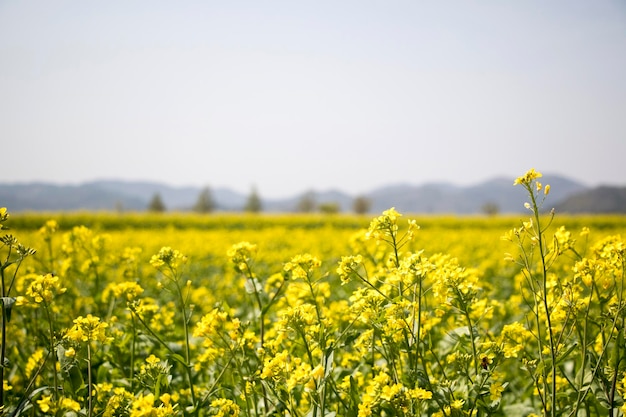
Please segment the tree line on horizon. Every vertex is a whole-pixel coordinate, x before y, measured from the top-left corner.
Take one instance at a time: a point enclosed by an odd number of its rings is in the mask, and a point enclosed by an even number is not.
[[[341,208],[339,204],[335,202],[328,202],[318,203],[313,192],[309,191],[302,196],[295,207],[295,211],[301,213],[306,213],[319,212],[327,214],[332,214],[340,212]],[[214,212],[217,208],[217,204],[213,196],[211,189],[207,186],[202,188],[195,203],[191,208],[191,211],[202,214],[206,214]],[[243,207],[243,212],[254,213],[258,213],[263,210],[263,206],[261,198],[256,188],[257,187],[253,187]],[[370,199],[364,196],[358,196],[354,198],[352,206],[352,211],[357,214],[364,214],[369,212],[372,203]],[[148,211],[153,213],[166,212],[167,208],[159,192],[155,192],[149,202],[147,208]]]

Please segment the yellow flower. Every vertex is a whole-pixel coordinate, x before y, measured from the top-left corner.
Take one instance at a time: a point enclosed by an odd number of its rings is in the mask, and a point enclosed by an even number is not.
[[[425,400],[433,398],[432,397],[432,392],[419,387],[409,391],[409,394],[410,398],[421,400]]]
[[[362,255],[357,255],[355,256],[342,256],[341,260],[336,270],[337,273],[341,279],[343,285],[349,282],[352,276],[358,276],[358,270],[362,264],[363,260]]]
[[[50,239],[51,235],[55,233],[58,229],[58,224],[56,220],[48,220],[44,225],[44,226],[39,229],[39,232],[43,237],[46,240]]]
[[[140,394],[139,397],[134,400],[132,404],[132,409],[130,413],[130,417],[153,417],[156,411],[153,406],[154,404],[154,394],[150,393],[146,395]]]
[[[252,259],[256,253],[257,249],[257,245],[245,241],[233,245],[228,251],[227,255],[230,259],[233,265],[236,272],[242,273],[246,273],[250,268],[250,263]]]
[[[105,289],[103,297],[104,300],[108,300],[111,292],[115,298],[119,298],[123,297],[129,302],[133,301],[145,291],[140,285],[135,282],[128,281],[126,282],[116,283],[112,283]]]
[[[499,399],[501,395],[504,390],[505,389],[503,385],[499,383],[492,383],[490,387],[490,397],[491,401],[495,401]]]
[[[7,208],[5,207],[0,207],[0,230],[3,229],[3,225],[1,223],[7,220],[9,216],[9,215],[7,212]]]
[[[79,411],[81,407],[79,403],[76,401],[70,398],[69,398],[64,397],[60,399],[60,408],[64,410],[69,410],[77,412]]]
[[[31,297],[38,304],[44,303],[48,304],[53,300],[54,296],[66,292],[66,288],[63,288],[59,282],[59,277],[51,274],[44,275],[38,275],[28,287],[26,291],[27,296]]]
[[[31,377],[34,373],[41,365],[43,363],[44,355],[44,350],[40,348],[35,351],[29,358],[25,368],[25,372],[28,377]]]
[[[88,314],[86,317],[80,316],[72,322],[76,324],[66,333],[65,338],[77,342],[96,341],[105,342],[107,338],[104,330],[108,327],[108,323],[100,322],[100,318]]]
[[[177,250],[175,250],[170,247],[162,247],[158,254],[152,256],[150,262],[152,266],[160,270],[165,267],[167,267],[174,271],[187,262],[187,257]]]
[[[465,405],[465,400],[463,399],[457,399],[451,402],[453,403],[450,404],[450,408],[459,410],[463,408],[464,403]]]
[[[210,405],[218,409],[215,415],[217,417],[236,417],[240,414],[240,409],[238,405],[231,400],[223,398],[218,398],[220,399],[213,400]]]
[[[45,395],[41,397],[41,399],[37,401],[37,403],[40,409],[43,413],[47,413],[52,410],[55,406],[55,405],[52,400],[52,395]]]
[[[532,168],[530,170],[526,172],[523,176],[519,177],[514,181],[514,185],[519,185],[517,184],[526,185],[530,184],[533,180],[542,177],[541,173],[534,170],[536,169]]]
[[[303,254],[301,255],[297,255],[291,259],[291,261],[286,263],[284,267],[284,271],[293,273],[292,274],[293,279],[307,279],[311,271],[320,267],[322,262],[317,258],[309,254]]]
[[[288,351],[285,350],[265,360],[263,370],[260,376],[263,379],[279,379],[285,372],[287,368],[290,358]]]
[[[146,362],[150,365],[154,365],[159,364],[161,360],[157,357],[155,355],[151,354],[147,359],[146,357]]]
[[[228,313],[227,313],[216,308],[209,313],[203,316],[196,326],[193,332],[193,337],[201,337],[210,338],[214,336],[218,335],[218,330],[221,329],[228,318]]]
[[[311,371],[310,376],[311,378],[320,380],[324,375],[324,371],[325,372],[324,368],[322,365],[318,365]]]
[[[395,235],[398,230],[397,219],[402,216],[401,214],[396,211],[395,207],[390,208],[390,209],[383,211],[382,215],[377,217],[372,220],[368,229],[365,235],[366,239],[374,239],[377,241],[383,240],[385,236]]]
[[[386,385],[382,387],[380,395],[381,398],[387,401],[391,401],[396,397],[402,392],[403,386],[402,384],[394,384],[392,385]]]

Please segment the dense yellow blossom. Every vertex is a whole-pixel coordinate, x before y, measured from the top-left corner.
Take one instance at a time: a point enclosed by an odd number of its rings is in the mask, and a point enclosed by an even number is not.
[[[67,331],[65,337],[70,340],[78,343],[90,341],[98,341],[103,343],[107,341],[107,337],[105,331],[109,324],[100,321],[100,318],[88,314],[86,317],[80,316],[74,320],[74,326]]]
[[[60,278],[51,274],[46,274],[44,275],[39,275],[31,282],[26,291],[27,296],[31,297],[35,303],[42,304],[40,303],[50,304],[55,296],[65,293],[67,289],[61,286]]]
[[[553,382],[558,393],[554,407],[562,413],[564,402],[584,398],[579,409],[594,410],[592,393],[583,396],[587,387],[601,388],[604,380],[626,379],[613,358],[623,345],[624,307],[623,300],[624,244],[620,236],[626,226],[620,219],[599,231],[581,228],[581,219],[568,217],[558,224],[544,220],[535,200],[546,196],[550,187],[536,181],[540,174],[531,170],[516,183],[528,185],[532,218],[420,218],[426,225],[418,235],[415,219],[401,225],[402,214],[391,208],[368,224],[359,217],[315,217],[305,228],[288,216],[244,218],[172,217],[155,221],[172,221],[163,228],[109,229],[105,222],[89,222],[110,233],[106,235],[68,221],[35,226],[28,237],[45,246],[44,257],[23,266],[11,284],[12,293],[3,299],[14,315],[7,322],[4,390],[6,402],[14,402],[28,389],[53,386],[55,375],[60,390],[42,389],[31,405],[35,413],[92,415],[113,416],[157,416],[199,413],[223,416],[253,415],[420,416],[447,416],[505,414],[511,405],[535,402],[537,415],[543,413],[539,392],[550,409]],[[615,404],[624,400],[624,380],[615,387]],[[53,302],[49,317],[36,305]],[[501,241],[497,238],[512,224],[518,225]],[[61,239],[55,238],[67,223],[70,231]],[[56,270],[57,275],[39,275],[39,270]],[[6,250],[18,247],[8,236]],[[187,221],[198,221],[196,228],[183,226]],[[124,213],[116,222],[130,221]],[[62,302],[55,302],[66,287]],[[90,384],[94,395],[86,398]],[[509,263],[502,259],[508,250]]]
[[[529,169],[524,175],[515,179],[514,184],[515,185],[521,184],[522,185],[526,185],[530,183],[534,180],[542,177],[542,173],[538,172],[533,168]]]

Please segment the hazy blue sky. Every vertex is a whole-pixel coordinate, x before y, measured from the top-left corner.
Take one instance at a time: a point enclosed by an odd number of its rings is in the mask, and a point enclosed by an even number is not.
[[[476,183],[496,175],[514,178],[530,168],[567,175],[590,185],[607,184],[626,185],[626,4],[623,0],[489,1],[116,1],[32,1],[0,0],[0,98],[1,182],[41,180],[67,184],[106,178],[161,181],[171,185],[226,186],[245,193],[254,185],[264,197],[286,196],[309,189],[336,188],[356,194],[385,184],[446,181],[461,185]]]

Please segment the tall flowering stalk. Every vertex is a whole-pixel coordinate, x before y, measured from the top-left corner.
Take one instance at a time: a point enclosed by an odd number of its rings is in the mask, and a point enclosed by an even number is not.
[[[28,248],[19,243],[15,237],[9,234],[4,234],[0,239],[0,249],[6,250],[6,256],[0,260],[0,299],[2,306],[2,310],[0,358],[0,379],[3,383],[0,387],[0,411],[4,408],[4,386],[7,340],[6,342],[7,327],[16,298],[11,297],[11,291],[15,282],[20,267],[25,258],[36,253],[34,249]],[[0,230],[7,230],[5,223],[8,219],[9,215],[6,208],[0,207]]]
[[[551,252],[546,244],[546,230],[552,221],[555,212],[551,211],[549,221],[544,225],[541,210],[544,200],[550,190],[550,185],[543,186],[537,179],[542,177],[541,173],[531,169],[514,181],[514,185],[521,185],[526,191],[531,201],[524,204],[532,214],[529,220],[524,222],[520,228],[513,231],[521,250],[520,261],[523,273],[531,293],[532,312],[535,323],[534,328],[540,365],[539,374],[532,373],[540,398],[544,415],[556,416],[557,380],[556,364],[557,354],[557,344],[552,323],[552,307],[548,296],[549,288],[548,270]],[[529,363],[530,368],[535,365]]]
[[[593,408],[604,407],[611,416],[623,400],[619,397],[618,380],[624,369],[624,326],[626,315],[626,305],[624,301],[624,244],[619,237],[610,237],[591,248],[591,256],[577,249],[572,234],[561,226],[549,238],[548,229],[553,222],[554,212],[542,214],[543,203],[550,190],[550,185],[543,186],[539,180],[542,174],[532,169],[514,181],[525,189],[531,200],[524,205],[532,214],[529,220],[505,235],[504,239],[517,243],[520,251],[519,258],[509,257],[520,265],[523,278],[520,288],[523,299],[529,310],[527,326],[536,347],[532,350],[527,346],[519,351],[523,365],[531,378],[544,416],[577,415],[583,410],[588,416]],[[560,259],[567,251],[575,261],[573,267],[562,268]],[[581,237],[587,237],[589,229],[581,231]]]
[[[324,314],[322,304],[325,298],[317,286],[313,274],[321,265],[321,261],[316,257],[309,254],[302,254],[294,257],[284,265],[284,271],[291,275],[292,279],[304,282],[309,292],[308,303],[303,304],[286,311],[283,317],[285,327],[296,332],[302,340],[309,363],[310,368],[306,372],[311,388],[313,406],[311,412],[312,417],[325,417],[327,394],[326,378],[333,368],[334,351],[327,346],[329,336],[328,319]]]
[[[254,269],[254,261],[257,251],[257,245],[246,241],[242,241],[231,246],[227,253],[234,270],[245,277],[245,291],[252,296],[256,307],[254,311],[258,325],[258,339],[259,345],[257,350],[261,356],[265,354],[266,328],[266,318],[271,309],[279,299],[284,291],[286,282],[283,274],[276,274],[264,280],[260,279]],[[243,359],[249,374],[249,380],[244,381],[244,391],[247,407],[255,409],[255,414],[259,413],[256,398],[256,392],[252,389],[258,378],[258,373],[256,369],[252,369],[250,360]],[[266,386],[261,382],[261,388],[265,413],[270,411],[270,401]],[[248,399],[252,393],[253,405]],[[236,344],[243,346],[242,342]],[[244,338],[250,339],[249,335]]]
[[[58,400],[58,390],[59,388],[57,366],[57,342],[54,327],[54,320],[52,308],[52,303],[55,297],[65,292],[66,288],[62,287],[60,281],[59,277],[50,274],[36,276],[26,290],[26,295],[31,298],[36,305],[42,306],[47,321],[49,334],[49,350],[52,360],[53,382],[53,397]]]
[[[94,381],[92,367],[92,356],[95,343],[106,344],[109,340],[106,334],[107,323],[101,321],[99,317],[88,314],[86,317],[80,316],[73,321],[74,325],[66,332],[65,337],[69,342],[79,345],[85,344],[87,349],[87,374],[88,378],[87,383],[87,413],[88,417],[92,417],[94,406],[93,401],[96,394],[94,390]]]
[[[490,415],[498,411],[503,386],[496,376],[501,353],[489,343],[488,331],[478,325],[489,316],[496,301],[489,302],[481,298],[483,291],[478,271],[463,267],[456,258],[447,255],[437,254],[427,257],[422,250],[415,252],[409,250],[418,227],[414,220],[409,220],[405,228],[399,225],[400,214],[392,207],[373,220],[365,236],[388,250],[378,251],[371,259],[371,267],[361,254],[342,257],[336,270],[344,285],[354,281],[365,285],[352,293],[350,310],[364,330],[353,345],[366,361],[369,382],[358,383],[359,374],[351,375],[344,387],[352,393],[361,389],[360,397],[350,395],[354,414],[360,417],[389,413],[403,415],[431,415],[441,417],[461,415]]]
[[[168,283],[172,285],[182,315],[182,319],[184,343],[184,360],[182,361],[186,371],[191,397],[192,405],[195,410],[197,408],[195,391],[192,373],[190,343],[190,333],[191,307],[189,304],[189,300],[192,282],[188,280],[183,283],[183,270],[189,259],[180,252],[169,247],[162,247],[158,254],[153,255],[149,263],[162,273]],[[178,355],[174,354],[172,358],[179,359]],[[163,343],[170,350],[171,350],[167,345]]]

